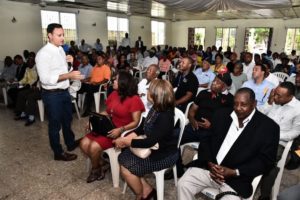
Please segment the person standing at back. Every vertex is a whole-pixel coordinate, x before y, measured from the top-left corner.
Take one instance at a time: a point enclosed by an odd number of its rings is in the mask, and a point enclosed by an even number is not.
[[[80,80],[84,78],[79,71],[68,71],[68,63],[73,63],[73,57],[69,55],[68,57],[61,46],[64,44],[64,31],[62,25],[54,23],[48,25],[47,29],[47,33],[49,41],[46,45],[39,50],[36,57],[36,65],[42,88],[42,99],[47,111],[49,123],[48,126],[48,130],[50,145],[54,153],[54,160],[70,161],[76,159],[78,155],[65,152],[64,151],[60,143],[59,131],[62,129],[65,143],[68,151],[72,151],[80,144],[74,140],[74,134],[71,129],[72,115],[72,107],[71,98],[68,89],[70,85],[69,79],[76,80]]]

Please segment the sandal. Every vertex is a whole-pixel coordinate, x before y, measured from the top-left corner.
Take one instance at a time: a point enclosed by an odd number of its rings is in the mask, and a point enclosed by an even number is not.
[[[86,183],[89,183],[93,182],[97,180],[99,181],[105,178],[105,172],[100,168],[96,168],[98,169],[92,169],[92,170],[86,181],[88,182]]]

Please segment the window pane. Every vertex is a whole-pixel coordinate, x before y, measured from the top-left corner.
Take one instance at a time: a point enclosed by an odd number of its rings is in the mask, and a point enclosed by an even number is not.
[[[195,45],[199,45],[197,46],[202,45],[204,47],[205,32],[205,28],[195,28],[195,35],[194,42],[195,40]]]
[[[124,34],[129,32],[129,26],[128,19],[126,18],[120,18],[108,16],[107,18],[108,30],[108,42],[113,45],[117,43],[121,44],[120,43],[125,36],[126,35]]]
[[[42,28],[47,28],[47,26],[51,23],[59,23],[59,13],[55,11],[49,11],[41,10],[41,14]]]
[[[152,44],[153,46],[160,45],[164,45],[165,43],[165,23],[163,22],[151,21],[151,25],[152,39]]]
[[[236,28],[217,28],[216,31],[216,46],[217,48],[222,47],[225,51],[229,45],[230,48],[231,47],[232,50],[234,50],[235,46]]]
[[[107,23],[109,32],[110,31],[117,31],[118,30],[117,27],[117,18],[115,17],[107,17]]]
[[[286,54],[290,54],[292,50],[296,50],[296,52],[297,56],[300,52],[300,28],[289,28],[287,31],[286,41],[285,46],[285,52]]]

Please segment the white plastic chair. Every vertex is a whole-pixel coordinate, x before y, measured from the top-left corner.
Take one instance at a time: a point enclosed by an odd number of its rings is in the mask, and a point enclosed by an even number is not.
[[[281,72],[274,72],[273,74],[278,78],[279,82],[283,82],[287,80],[289,77],[289,75],[285,73]]]
[[[153,172],[155,176],[156,181],[157,199],[158,200],[163,200],[164,198],[164,176],[165,172],[170,168],[165,168],[167,169],[161,169],[163,170]],[[177,146],[179,149],[181,140],[185,125],[185,117],[183,113],[183,112],[176,108],[175,107],[174,125],[174,127],[179,119],[180,125],[180,131]],[[177,172],[176,163],[173,167],[173,171],[174,177],[175,186],[177,187]],[[123,192],[124,194],[126,191],[127,183],[125,181]]]
[[[99,86],[99,90],[93,94],[94,96],[95,105],[95,109],[97,113],[100,113],[100,109],[101,93],[104,97],[104,99],[107,99],[107,90],[104,88],[107,87],[109,85],[110,81],[109,81],[105,83],[104,83]],[[86,93],[82,93],[84,94],[78,94],[78,106],[82,109],[84,106],[84,104]]]
[[[282,154],[281,158],[277,164],[277,167],[280,169],[276,178],[272,189],[272,200],[276,200],[279,192],[281,182],[284,169],[284,168],[288,154],[293,142],[293,140],[290,141],[286,143],[288,144],[280,143],[280,145],[285,146],[284,150]]]
[[[212,188],[206,188],[200,192],[204,193],[203,194],[212,199],[215,199],[216,195],[219,194],[219,190]],[[252,182],[252,186],[253,190],[252,194],[249,198],[245,199],[242,200],[252,200],[253,198],[258,185],[262,177],[262,175],[258,175],[257,178],[256,176]],[[198,154],[195,154],[193,158],[193,160],[196,160],[198,158]]]
[[[8,105],[7,91],[7,88],[5,87],[3,87],[2,90],[4,100],[4,104],[7,105]]]
[[[44,120],[45,111],[44,106],[42,99],[38,99],[40,100],[37,100],[39,112],[40,117],[40,121],[43,122]],[[81,119],[79,111],[77,104],[76,99],[72,99],[72,105],[73,103],[77,114],[78,119]]]
[[[113,187],[118,188],[119,186],[120,168],[119,162],[118,161],[118,157],[121,152],[121,150],[113,147],[103,151],[105,154],[106,152],[109,157],[110,164],[112,177]],[[122,133],[121,137],[123,137],[127,134],[135,130],[135,129],[139,127],[143,119],[142,115],[139,122],[139,123],[136,127],[130,130],[128,130],[123,133]],[[89,158],[87,158],[87,170],[88,172],[91,168],[91,162]]]

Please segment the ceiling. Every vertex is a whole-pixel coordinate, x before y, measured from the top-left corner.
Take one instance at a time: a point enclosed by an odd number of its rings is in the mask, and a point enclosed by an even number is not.
[[[134,15],[165,19],[174,21],[187,20],[205,20],[218,19],[222,20],[235,19],[261,19],[276,18],[285,19],[300,18],[300,0],[276,0],[279,1],[290,2],[283,5],[270,7],[262,9],[258,9],[254,7],[247,9],[244,7],[235,7],[231,9],[225,6],[221,10],[217,10],[216,4],[212,5],[216,9],[191,9],[178,4],[174,5],[175,0],[174,1],[160,0],[155,1],[147,0],[8,0],[11,1],[29,3],[35,6],[40,6],[49,9],[54,6],[78,9],[85,9],[124,14],[129,16]],[[177,2],[193,3],[196,4],[201,0],[177,0]],[[234,5],[232,0],[211,0],[210,3],[214,1],[220,4],[227,1]],[[157,3],[159,2],[164,2],[165,4]],[[247,0],[238,0],[244,2]],[[251,1],[255,3],[255,0]]]

